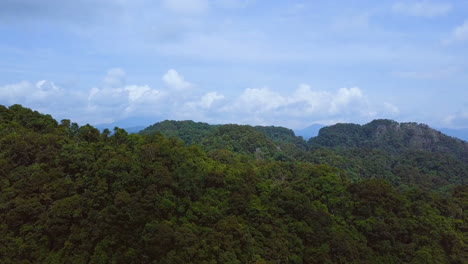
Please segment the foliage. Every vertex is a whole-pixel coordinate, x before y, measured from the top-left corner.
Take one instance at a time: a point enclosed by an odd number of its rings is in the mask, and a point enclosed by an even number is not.
[[[118,128],[100,133],[90,125],[80,126],[64,119],[60,124],[49,117],[16,105],[9,108],[0,106],[0,263],[466,263],[468,259],[467,215],[468,187],[449,177],[445,180],[454,186],[442,194],[422,185],[396,185],[384,179],[366,179],[383,172],[378,168],[381,164],[402,174],[441,175],[452,173],[463,179],[462,173],[454,171],[440,172],[461,166],[456,159],[448,158],[444,164],[438,156],[427,156],[427,152],[409,153],[401,159],[398,155],[386,158],[384,151],[376,150],[367,155],[359,149],[348,155],[332,149],[321,149],[319,153],[303,154],[302,158],[274,159],[277,139],[290,142],[291,138],[272,139],[254,128],[234,125],[214,127],[211,138],[193,136],[190,142],[200,141],[200,145],[187,146],[180,140],[155,133],[143,135],[129,134]],[[369,177],[353,178],[359,165]],[[430,170],[411,171],[412,164]],[[350,167],[344,167],[352,156],[357,157]],[[376,160],[369,165],[363,161],[372,157]],[[262,152],[263,158],[256,155],[258,147]],[[335,162],[339,168],[328,165]],[[407,162],[395,165],[395,161]]]
[[[393,153],[400,153],[403,151],[424,151],[452,156],[463,161],[468,162],[468,142],[447,136],[431,128],[424,124],[410,123],[400,123],[390,120],[375,120],[365,125],[347,124],[337,124],[329,127],[325,127],[321,129],[318,136],[310,139],[308,143],[312,148],[327,147],[348,149],[357,147],[377,149]]]
[[[206,123],[197,122],[189,121],[180,121],[166,120],[150,126],[139,132],[143,135],[148,135],[156,133],[160,133],[165,136],[170,137],[178,138],[182,140],[186,145],[196,144],[200,143],[202,139],[208,136],[214,130],[216,126],[213,126]]]

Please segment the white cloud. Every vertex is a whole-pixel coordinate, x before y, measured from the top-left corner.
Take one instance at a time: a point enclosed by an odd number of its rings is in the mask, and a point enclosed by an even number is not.
[[[0,86],[0,103],[8,105],[19,104],[50,114],[59,119],[64,118],[71,119],[77,122],[84,123],[91,123],[95,124],[111,122],[123,117],[143,115],[155,112],[161,108],[160,100],[166,96],[165,92],[154,89],[147,85],[125,85],[125,72],[121,69],[112,69],[108,71],[101,84],[86,91],[77,92],[73,89],[64,89],[53,82],[44,80],[37,81],[35,84],[25,81],[19,83]]]
[[[307,84],[300,84],[294,91],[284,94],[267,87],[253,88],[247,88],[240,95],[229,98],[218,91],[214,91],[202,93],[184,93],[182,97],[179,89],[185,89],[192,86],[172,68],[162,77],[169,89],[155,89],[148,85],[134,84],[126,84],[126,73],[121,69],[111,69],[107,73],[100,84],[84,92],[76,94],[72,89],[63,89],[52,82],[41,80],[34,84],[29,82],[22,82],[15,84],[0,86],[0,103],[20,103],[37,110],[48,113],[60,118],[68,118],[81,123],[89,123],[93,124],[108,123],[132,117],[148,117],[156,120],[163,119],[190,119],[213,123],[234,123],[258,125],[280,125],[292,127],[300,127],[308,125],[317,120],[341,120],[346,121],[367,120],[383,113],[395,115],[399,113],[399,108],[389,103],[377,104],[377,109],[371,108],[364,93],[359,87],[342,88],[332,91],[316,89]]]
[[[17,101],[21,101],[19,100],[24,99],[27,97],[25,95],[34,90],[34,87],[31,83],[24,81],[19,83],[13,84],[3,85],[5,86],[0,87],[0,99],[2,102],[6,102],[9,104],[13,104]]]
[[[147,85],[140,86],[136,85],[129,85],[124,88],[125,91],[128,92],[128,96],[129,102],[135,103],[154,102],[160,99],[160,98],[165,94],[160,91],[153,89]]]
[[[173,89],[178,90],[185,90],[191,88],[193,85],[189,82],[185,81],[184,77],[177,72],[176,70],[172,69],[170,69],[162,78],[162,79],[166,84],[168,86]]]
[[[301,84],[294,92],[289,100],[290,104],[295,104],[302,107],[297,111],[297,115],[306,114],[311,114],[319,112],[326,112],[328,111],[330,99],[332,95],[326,91],[313,90],[309,85],[305,84]]]
[[[173,12],[187,14],[198,14],[203,13],[209,9],[210,5],[208,0],[163,0],[162,3],[163,7]]]
[[[45,80],[40,80],[35,84],[25,81],[18,83],[14,84],[10,84],[0,87],[0,101],[4,101],[10,104],[14,104],[20,102],[39,104],[51,104],[58,103],[54,101],[64,94],[62,89],[58,87],[55,83]]]
[[[147,85],[127,85],[127,86],[116,88],[111,88],[105,87],[97,88],[95,87],[90,90],[88,98],[88,107],[91,109],[111,107],[117,114],[120,109],[124,109],[131,105],[137,105],[141,108],[148,104],[157,104],[159,99],[161,99],[165,94],[159,90],[153,89]]]
[[[96,114],[95,123],[103,122],[102,120],[109,122],[116,121],[111,118],[112,117],[116,119],[135,115],[143,115],[159,109],[159,100],[165,96],[164,92],[154,89],[147,85],[126,85],[125,79],[126,75],[122,69],[110,69],[104,79],[101,87],[95,87],[90,90],[87,102],[87,112]],[[100,121],[96,119],[101,116]]]
[[[454,40],[461,41],[467,40],[468,38],[468,20],[461,25],[455,28],[453,32],[453,36]]]
[[[287,99],[279,94],[270,90],[270,89],[265,87],[263,88],[247,88],[241,95],[237,100],[233,106],[233,109],[237,110],[248,111],[252,111],[258,113],[264,113],[278,108],[287,104]]]
[[[468,40],[468,20],[465,20],[463,24],[456,27],[453,30],[448,38],[442,41],[442,43],[446,45],[458,42],[463,42]]]
[[[225,96],[217,92],[211,92],[204,94],[199,100],[186,103],[185,106],[186,106],[190,109],[187,111],[192,111],[198,109],[196,108],[208,109],[212,107],[215,103],[216,102],[225,99]]]
[[[341,88],[339,89],[337,94],[332,98],[331,102],[330,113],[334,114],[337,113],[347,106],[352,102],[360,101],[363,97],[361,90],[357,87],[353,87],[351,88]]]
[[[385,101],[384,106],[385,110],[390,114],[395,115],[400,113],[400,111],[398,107],[390,103],[386,102]]]
[[[456,115],[450,114],[443,118],[442,123],[443,124],[447,126],[451,126],[453,122],[456,118]]]
[[[462,110],[452,114],[447,115],[444,119],[443,117],[442,123],[445,127],[454,128],[468,128],[468,109],[466,108]]]
[[[392,7],[392,11],[399,14],[411,16],[426,17],[435,17],[445,15],[449,13],[452,9],[452,5],[449,3],[440,2],[424,1],[410,2],[412,1],[407,1],[403,2],[398,2],[394,3]]]
[[[326,91],[314,90],[307,84],[301,84],[295,91],[288,95],[282,95],[267,88],[248,88],[235,100],[231,104],[221,109],[226,112],[244,114],[248,113],[252,114],[263,115],[267,117],[280,116],[283,118],[304,118],[321,115],[328,116],[333,116],[353,112],[360,112],[365,103],[365,99],[361,90],[357,87],[349,88],[342,88],[334,93]]]
[[[318,120],[322,123],[326,120],[347,120],[356,122],[356,120],[368,120],[370,116],[369,113],[378,113],[370,108],[366,97],[361,89],[357,87],[343,88],[333,91],[314,89],[309,84],[300,84],[296,89],[286,94],[280,93],[267,87],[245,89],[237,98],[233,98],[215,111],[222,114],[223,119],[219,120],[224,123],[229,122],[247,124],[280,125],[294,128],[298,128],[306,126]]]
[[[51,114],[59,120],[64,118],[73,119],[79,122],[83,121],[84,113],[87,102],[87,94],[83,92],[69,89],[64,89],[53,82],[45,80],[41,80],[34,83],[24,81],[14,84],[8,84],[0,87],[0,104],[8,105],[19,104],[47,114]]]
[[[224,95],[220,94],[216,92],[210,92],[208,93],[207,93],[201,98],[200,103],[199,103],[201,107],[206,108],[210,108],[213,104],[216,101],[221,100],[225,98]]]
[[[90,109],[94,109],[98,110],[100,108],[109,107],[113,108],[118,113],[117,107],[122,106],[127,103],[128,99],[125,91],[121,88],[107,88],[91,88],[88,99],[88,105]]]
[[[119,68],[114,68],[107,71],[107,74],[103,81],[104,86],[109,87],[121,87],[125,85],[125,79],[126,75],[123,69]]]

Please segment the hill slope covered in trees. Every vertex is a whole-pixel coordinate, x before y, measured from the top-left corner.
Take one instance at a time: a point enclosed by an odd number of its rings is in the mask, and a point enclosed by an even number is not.
[[[375,120],[365,125],[347,124],[338,124],[321,129],[318,136],[310,139],[308,144],[312,147],[351,148],[357,147],[378,149],[391,152],[400,152],[409,150],[422,151],[446,155],[450,155],[462,160],[468,162],[468,142],[450,137],[424,124],[412,123],[400,123],[390,120]]]
[[[318,162],[324,162],[345,170],[349,172],[352,178],[383,178],[390,181],[395,185],[404,184],[415,184],[425,188],[443,188],[455,184],[466,184],[468,172],[468,142],[447,136],[423,124],[411,123],[399,123],[389,120],[375,120],[365,125],[347,124],[339,124],[321,129],[318,136],[309,140],[308,144]]]
[[[261,128],[233,125],[215,127],[208,138],[201,132],[194,133],[190,144],[155,132],[144,135],[130,134],[118,128],[101,132],[89,125],[80,126],[67,120],[58,122],[50,117],[15,104],[8,108],[0,106],[0,263],[466,263],[468,259],[467,215],[468,186],[457,180],[440,192],[436,186],[392,182],[382,177],[371,177],[374,168],[360,158],[353,160],[362,151],[358,145],[346,150],[329,147],[311,147],[282,129]],[[431,152],[417,149],[411,151],[425,151],[415,161],[422,169],[437,165],[438,156],[423,156]],[[369,164],[393,164],[394,160],[381,153],[391,153],[376,148],[371,150],[378,162]],[[369,173],[369,177],[354,177],[354,167],[346,168],[347,162],[353,162]],[[393,152],[392,157],[398,161],[404,152]],[[289,152],[284,154],[283,146],[290,146]],[[466,174],[459,173],[457,177],[466,179]],[[443,167],[433,167],[433,174]],[[208,128],[200,124],[200,130]]]
[[[187,145],[196,144],[209,153],[219,150],[227,149],[237,154],[241,154],[248,157],[273,161],[299,161],[330,165],[346,171],[351,179],[356,180],[364,178],[381,178],[387,180],[396,186],[415,184],[423,188],[436,189],[445,189],[454,184],[465,184],[468,176],[468,143],[458,139],[447,136],[423,124],[411,123],[399,123],[389,120],[375,120],[363,126],[355,124],[339,124],[322,128],[318,136],[306,141],[301,137],[296,137],[291,129],[279,127],[274,127],[226,125],[211,125],[189,121],[163,121],[147,128],[140,133],[145,134],[161,133],[166,136],[182,139]]]

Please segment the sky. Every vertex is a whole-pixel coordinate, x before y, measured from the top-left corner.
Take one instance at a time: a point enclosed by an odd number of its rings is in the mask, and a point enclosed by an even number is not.
[[[164,120],[191,120],[216,124],[232,123],[256,125],[273,125],[299,129],[315,124],[329,125],[339,122],[366,123],[374,119],[387,118],[402,122],[411,121],[425,123],[435,127],[468,128],[468,0],[440,1],[396,1],[232,0],[74,0],[0,0],[0,104],[9,106],[17,103],[52,116],[58,120],[69,119],[80,124],[98,125],[119,122],[124,126],[147,125]]]

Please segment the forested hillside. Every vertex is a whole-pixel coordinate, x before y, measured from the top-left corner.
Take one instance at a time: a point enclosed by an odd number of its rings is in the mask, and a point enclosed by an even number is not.
[[[309,140],[308,144],[316,162],[326,163],[343,169],[350,173],[351,177],[355,179],[363,178],[383,178],[395,185],[406,184],[415,184],[422,188],[443,189],[451,185],[466,184],[468,173],[468,142],[447,136],[423,124],[411,123],[399,123],[389,120],[375,120],[365,125],[347,124],[339,124],[321,129],[318,136]]]
[[[390,120],[375,120],[365,125],[347,124],[338,124],[321,129],[318,136],[310,139],[309,144],[312,148],[317,147],[350,148],[356,147],[377,149],[395,153],[411,150],[416,151],[422,151],[453,156],[468,163],[468,142],[447,136],[431,128],[424,124],[412,123],[400,123]]]
[[[171,121],[167,120],[162,122],[156,123],[140,131],[140,134],[145,135],[153,134],[158,132],[167,137],[173,137],[181,139],[185,144],[189,145],[199,143],[206,137],[215,130],[216,126],[213,126],[206,123],[196,122],[188,120],[189,121]]]
[[[411,123],[400,123],[390,120],[375,120],[363,126],[355,124],[339,124],[322,128],[318,136],[306,141],[301,137],[296,137],[291,129],[280,127],[274,127],[227,125],[211,125],[189,121],[163,121],[147,128],[140,133],[144,135],[158,133],[183,140],[188,145],[195,144],[209,153],[218,150],[226,149],[238,154],[253,158],[271,161],[294,161],[311,162],[315,164],[325,164],[342,169],[347,172],[351,180],[358,180],[364,178],[382,178],[396,186],[417,184],[420,188],[444,190],[449,189],[453,185],[466,184],[468,173],[468,143],[458,139],[447,136],[423,124]]]
[[[396,129],[379,128],[381,120],[365,129],[355,126],[322,130],[317,138],[307,142],[283,128],[232,125],[212,126],[200,123],[167,121],[153,126],[162,131],[148,129],[139,134],[129,134],[121,129],[99,131],[90,125],[80,126],[68,120],[56,121],[50,117],[15,104],[8,108],[0,105],[0,263],[259,263],[468,263],[468,193],[465,143],[456,142],[439,134],[427,135],[425,128],[411,127],[402,134]],[[394,142],[392,138],[401,136],[401,142]]]

